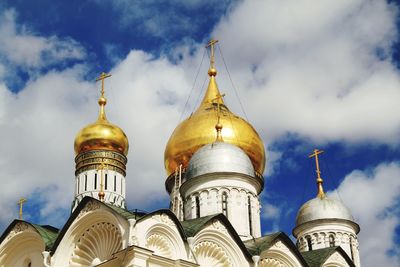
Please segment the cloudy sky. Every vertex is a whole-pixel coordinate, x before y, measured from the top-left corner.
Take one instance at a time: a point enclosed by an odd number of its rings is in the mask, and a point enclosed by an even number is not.
[[[5,0],[0,3],[0,161],[0,232],[18,215],[17,200],[22,196],[28,199],[24,218],[32,222],[62,227],[70,212],[74,183],[74,161],[73,142],[77,131],[97,118],[99,87],[94,81],[101,71],[111,72],[113,76],[106,81],[107,109],[108,118],[126,132],[130,142],[127,183],[127,206],[148,211],[168,207],[168,197],[164,188],[166,173],[163,167],[163,154],[166,143],[176,125],[193,111],[205,89],[204,82],[207,78],[208,58],[204,45],[211,37],[220,40],[216,53],[217,81],[231,111],[250,120],[264,141],[268,156],[265,177],[265,190],[261,193],[263,233],[282,230],[291,235],[297,211],[302,204],[316,195],[314,163],[307,157],[315,147],[325,150],[321,160],[325,189],[348,205],[361,228],[359,238],[363,266],[396,266],[400,259],[400,47],[399,39],[400,13],[398,1],[370,0],[320,0],[210,1],[188,0],[159,1],[99,0],[41,1]]]

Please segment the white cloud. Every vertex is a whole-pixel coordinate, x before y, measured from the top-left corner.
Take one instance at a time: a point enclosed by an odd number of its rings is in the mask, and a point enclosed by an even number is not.
[[[62,63],[62,61],[69,59],[81,59],[85,57],[85,51],[77,42],[69,38],[62,39],[56,36],[51,36],[47,37],[39,36],[33,32],[25,25],[19,25],[16,21],[16,12],[10,9],[0,13],[0,34],[2,37],[0,40],[0,55],[7,60],[7,64],[28,68],[39,68],[56,63]]]
[[[244,1],[217,26],[212,35],[219,40],[236,85],[240,89],[247,111],[264,138],[268,140],[278,138],[287,133],[295,133],[301,137],[311,138],[312,142],[339,141],[343,140],[350,142],[374,141],[391,144],[399,144],[400,117],[395,115],[400,113],[400,91],[399,72],[392,63],[390,57],[390,47],[397,38],[396,25],[397,7],[388,4],[384,1],[314,1],[304,0],[300,1]],[[228,95],[234,95],[233,91],[228,91]]]
[[[400,163],[396,162],[390,163],[383,163],[372,169],[363,171],[357,170],[348,174],[334,193],[338,192],[342,201],[350,208],[356,221],[360,225],[361,229],[359,236],[362,266],[396,266],[400,261],[399,244],[396,245],[394,240],[396,227],[400,227],[400,214],[398,209],[398,205],[400,201]],[[388,256],[391,250],[394,255]]]

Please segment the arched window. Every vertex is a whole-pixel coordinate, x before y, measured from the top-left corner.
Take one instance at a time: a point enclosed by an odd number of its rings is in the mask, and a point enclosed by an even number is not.
[[[77,194],[79,194],[80,180],[80,176],[78,176],[77,183]]]
[[[116,192],[116,182],[117,184],[116,179],[116,175],[114,175],[114,192]]]
[[[94,177],[94,189],[97,189],[97,172]]]
[[[27,265],[27,267],[31,267],[32,265],[30,261]]]
[[[228,204],[227,202],[228,196],[226,192],[223,192],[222,197],[222,212],[227,218],[228,216]]]
[[[334,247],[335,245],[335,238],[333,234],[330,234],[329,237],[329,245],[330,247]]]
[[[308,251],[312,251],[312,243],[311,238],[312,237],[308,236],[306,238],[308,249]]]
[[[195,199],[196,218],[199,218],[200,216],[200,203],[199,196],[196,196]]]
[[[86,192],[87,189],[87,176],[85,173],[85,183],[84,186]]]
[[[253,235],[252,222],[252,218],[251,203],[251,198],[252,197],[248,196],[248,213],[249,227],[249,231],[250,235]]]

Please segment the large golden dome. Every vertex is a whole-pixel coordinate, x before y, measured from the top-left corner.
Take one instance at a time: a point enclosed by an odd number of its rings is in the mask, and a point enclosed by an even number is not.
[[[220,122],[223,126],[222,131],[222,137],[223,141],[233,144],[241,148],[250,158],[257,174],[262,175],[265,167],[265,152],[263,143],[255,129],[246,121],[232,113],[224,103],[219,91],[215,79],[216,71],[212,66],[209,71],[210,81],[204,97],[199,107],[191,116],[180,123],[173,132],[167,144],[164,155],[165,166],[168,176],[175,172],[176,168],[181,164],[186,168],[192,155],[202,146],[216,141],[217,133],[215,128],[218,118],[217,109],[220,105]]]
[[[104,96],[104,82],[102,85],[102,94],[98,101],[100,108],[99,116],[96,122],[88,125],[82,129],[78,133],[75,139],[74,145],[75,155],[88,151],[97,150],[106,150],[118,152],[126,156],[128,153],[129,146],[128,139],[122,129],[117,126],[112,124],[107,120],[104,108],[107,102],[106,98]]]

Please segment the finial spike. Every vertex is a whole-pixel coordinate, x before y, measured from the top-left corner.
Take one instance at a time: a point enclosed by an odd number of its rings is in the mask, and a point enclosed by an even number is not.
[[[215,51],[215,44],[219,43],[218,42],[218,40],[212,39],[207,43],[206,48],[210,47],[210,52],[211,50],[210,57],[210,67],[208,73],[211,76],[216,76],[217,72],[214,65],[215,63],[215,55],[214,57]]]
[[[101,95],[98,101],[100,108],[99,116],[98,120],[100,120],[107,121],[106,116],[104,108],[107,102],[107,99],[105,98],[104,81],[107,78],[111,77],[113,75],[102,72],[100,76],[97,79],[96,77],[96,82],[99,81],[101,81]]]
[[[316,149],[314,149],[313,154],[309,155],[309,158],[315,157],[316,168],[317,178],[318,197],[320,198],[324,198],[325,196],[325,194],[323,188],[323,180],[321,176],[321,173],[319,165],[318,155],[323,153],[324,151]]]
[[[24,198],[20,198],[20,199],[17,203],[18,206],[19,204],[19,220],[22,220],[23,216],[23,204],[28,200]]]
[[[214,99],[213,98],[212,103],[217,104],[217,125],[216,123],[215,128],[217,132],[216,142],[217,141],[223,142],[222,135],[222,130],[223,126],[220,122],[220,117],[221,111],[220,106],[223,101],[222,101],[225,94],[222,94],[218,93]]]

